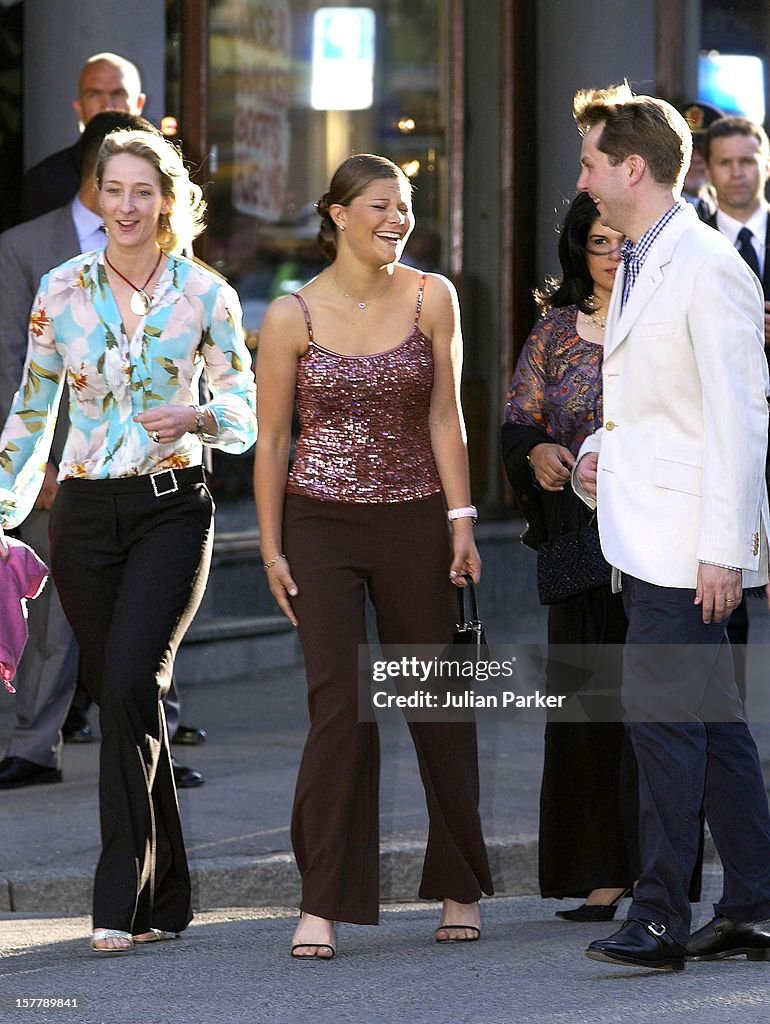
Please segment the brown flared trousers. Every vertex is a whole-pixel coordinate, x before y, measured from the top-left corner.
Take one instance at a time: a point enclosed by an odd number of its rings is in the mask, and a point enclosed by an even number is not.
[[[394,504],[335,503],[289,494],[285,501],[284,546],[300,594],[294,598],[309,687],[310,729],[299,770],[292,820],[292,844],[302,879],[302,910],[327,919],[362,924],[377,924],[379,900],[379,748],[377,724],[358,719],[358,645],[366,643],[365,592],[367,588],[376,613],[381,644],[449,644],[456,613],[454,589],[448,579],[449,539],[441,496]],[[479,787],[475,724],[466,722],[414,722],[409,725],[425,790],[430,824],[419,896],[428,899],[472,903],[493,889],[478,811]]]

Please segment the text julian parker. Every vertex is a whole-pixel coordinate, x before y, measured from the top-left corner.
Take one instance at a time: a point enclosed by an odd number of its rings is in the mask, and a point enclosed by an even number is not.
[[[454,708],[496,708],[500,707],[523,708],[562,708],[566,695],[547,695],[537,690],[529,694],[518,694],[512,691],[504,691],[499,695],[477,693],[471,689],[458,693],[448,692],[436,693],[426,690],[416,690],[409,694],[392,694],[385,691],[378,691],[373,694],[373,703],[376,708],[422,708],[431,709]]]

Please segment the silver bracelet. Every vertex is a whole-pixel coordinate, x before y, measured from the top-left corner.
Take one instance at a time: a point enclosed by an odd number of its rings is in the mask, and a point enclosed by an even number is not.
[[[279,561],[282,560],[286,560],[286,554],[278,554],[269,561],[263,564],[264,569],[267,570]]]

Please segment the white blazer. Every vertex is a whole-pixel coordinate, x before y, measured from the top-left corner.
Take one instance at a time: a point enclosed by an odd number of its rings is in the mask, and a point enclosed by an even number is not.
[[[618,269],[608,313],[603,370],[604,426],[584,441],[577,459],[592,451],[599,453],[597,484],[598,522],[604,556],[616,569],[658,586],[695,589],[699,560],[743,569],[743,586],[757,586],[767,581],[767,541],[770,519],[764,469],[768,440],[768,369],[764,349],[762,288],[739,254],[722,235],[701,222],[690,205],[673,218],[651,249],[623,310],[624,265]],[[592,507],[596,504],[586,495],[573,473],[574,490]]]

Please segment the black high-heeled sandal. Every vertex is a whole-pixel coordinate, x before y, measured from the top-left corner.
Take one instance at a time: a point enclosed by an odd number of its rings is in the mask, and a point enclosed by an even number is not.
[[[585,903],[576,909],[555,912],[555,916],[568,921],[579,922],[607,922],[613,920],[621,900],[631,895],[631,890],[627,888],[622,892],[608,905],[596,904],[590,905]]]

